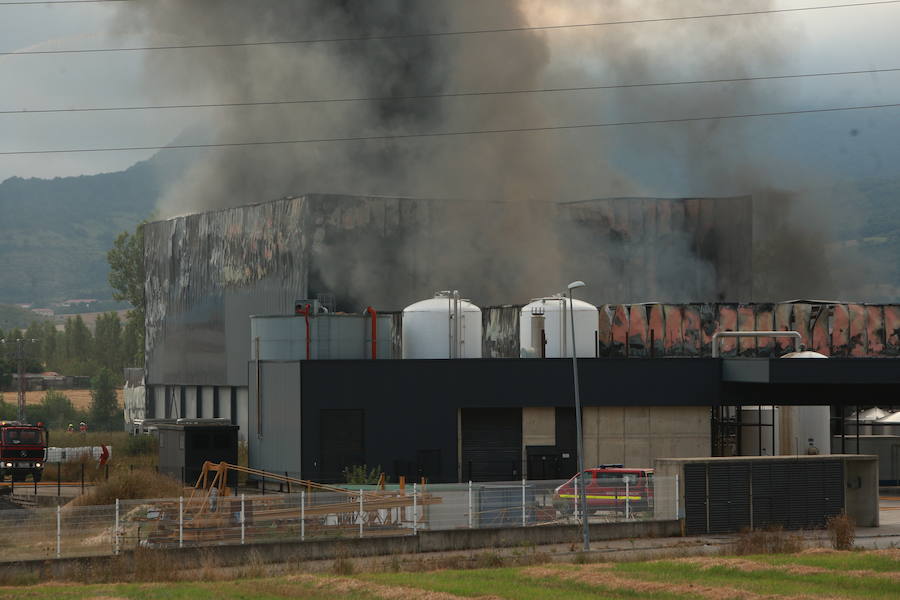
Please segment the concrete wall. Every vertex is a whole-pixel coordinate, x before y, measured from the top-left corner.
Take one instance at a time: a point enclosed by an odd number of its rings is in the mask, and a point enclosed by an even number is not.
[[[861,435],[859,439],[859,452],[863,454],[877,455],[879,459],[879,470],[878,479],[882,485],[900,485],[900,436],[886,435]],[[857,439],[855,435],[847,435],[843,441],[846,453],[851,454],[857,453]],[[841,453],[842,441],[840,435],[832,437],[832,452]]]
[[[651,467],[657,458],[703,456],[709,455],[711,446],[710,417],[709,408],[703,407],[584,407],[585,464],[624,464],[630,467]]]

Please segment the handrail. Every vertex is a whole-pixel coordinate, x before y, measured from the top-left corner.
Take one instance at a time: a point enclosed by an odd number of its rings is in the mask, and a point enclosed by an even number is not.
[[[714,333],[712,339],[712,358],[719,358],[719,340],[723,337],[789,337],[794,338],[794,345],[795,351],[800,351],[802,337],[800,333],[796,331],[726,331]]]

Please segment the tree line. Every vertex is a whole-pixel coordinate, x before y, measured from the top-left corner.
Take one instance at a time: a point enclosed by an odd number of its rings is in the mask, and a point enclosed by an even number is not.
[[[26,361],[25,368],[28,373],[51,371],[65,375],[94,377],[107,370],[114,374],[116,383],[121,383],[124,367],[143,366],[143,336],[135,319],[128,319],[124,324],[117,313],[111,312],[98,316],[94,332],[89,329],[80,315],[67,318],[61,331],[50,321],[34,322],[25,330],[12,329],[5,332],[0,329],[0,338],[7,341],[0,350],[0,388],[8,389],[12,374],[17,371],[14,355],[17,340],[23,339]]]

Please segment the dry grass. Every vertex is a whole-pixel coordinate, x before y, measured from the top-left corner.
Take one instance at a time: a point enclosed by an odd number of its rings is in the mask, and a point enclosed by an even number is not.
[[[845,513],[827,518],[827,527],[830,536],[832,547],[836,550],[849,550],[853,548],[855,537],[855,520]]]
[[[72,403],[75,408],[79,410],[88,410],[91,400],[91,389],[69,389],[67,390],[55,390],[66,396]],[[40,403],[48,391],[26,391],[26,404],[31,404],[36,405]],[[121,389],[117,389],[117,397],[119,406],[124,408],[124,391]],[[7,392],[4,399],[8,402],[15,402],[16,396],[15,392]]]
[[[800,552],[804,548],[802,536],[787,533],[779,526],[763,530],[746,530],[741,532],[732,547],[726,549],[726,553],[740,555],[777,554],[790,554]]]
[[[110,476],[109,480],[100,482],[83,495],[79,496],[70,502],[67,506],[88,506],[111,505],[118,499],[174,498],[183,494],[184,488],[179,482],[164,475],[158,474],[155,470],[141,469],[133,471],[123,471]]]

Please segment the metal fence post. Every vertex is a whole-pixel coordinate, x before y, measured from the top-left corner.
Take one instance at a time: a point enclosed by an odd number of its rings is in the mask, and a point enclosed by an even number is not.
[[[115,502],[115,516],[114,539],[114,554],[117,555],[119,554],[119,537],[120,515],[120,500],[117,498]]]
[[[676,520],[680,519],[680,513],[679,500],[680,502],[679,476],[677,473],[674,480],[675,486],[675,491],[674,489],[675,494],[674,499],[675,497],[675,518]]]
[[[301,541],[305,541],[305,490],[301,492],[301,520],[300,527],[301,537]]]
[[[468,526],[470,529],[473,528],[473,497],[472,482],[471,479],[468,483]]]
[[[573,499],[574,505],[574,513],[575,519],[579,519],[579,507],[578,498],[579,496],[578,479],[577,475],[574,481],[574,495]]]
[[[183,515],[184,517],[183,506],[183,501],[184,499],[182,495],[179,499],[179,548],[183,548],[184,534],[183,528],[184,522]]]
[[[362,538],[363,536],[363,529],[364,525],[363,524],[364,520],[363,505],[363,492],[360,488],[359,495],[359,537]]]
[[[417,485],[415,482],[413,485],[413,523],[414,535],[417,535],[418,531],[417,499]]]
[[[521,496],[522,502],[521,514],[522,526],[525,527],[526,525],[526,481],[523,477],[522,482]]]
[[[61,463],[57,462],[57,496],[59,497],[61,494],[61,485],[60,480],[61,482],[60,476],[61,478]]]
[[[60,505],[57,506],[56,525],[56,554],[57,558],[61,557],[61,507]]]
[[[241,509],[240,513],[241,535],[241,545],[245,544],[245,521],[246,523],[245,514],[245,494],[241,493]]]
[[[625,518],[628,519],[630,518],[630,492],[629,479],[626,475],[625,480]]]

